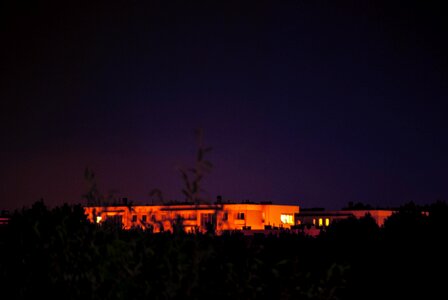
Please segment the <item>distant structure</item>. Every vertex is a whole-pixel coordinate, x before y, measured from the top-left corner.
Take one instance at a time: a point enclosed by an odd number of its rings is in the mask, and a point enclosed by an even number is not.
[[[5,210],[1,210],[3,211],[0,211],[0,226],[3,226],[8,224],[10,219],[10,216],[9,211]]]
[[[174,231],[179,225],[185,232],[204,232],[212,230],[218,234],[228,231],[240,230],[250,232],[286,229],[291,229],[296,223],[295,217],[299,212],[299,205],[277,205],[270,203],[252,203],[247,201],[242,203],[223,203],[222,198],[218,196],[218,201],[213,204],[193,204],[189,203],[156,205],[130,205],[122,204],[103,206],[90,206],[84,207],[87,217],[91,222],[101,224],[106,222],[114,224],[124,229],[139,228],[155,232]]]
[[[211,230],[219,234],[228,231],[240,230],[246,235],[252,235],[256,233],[274,233],[284,229],[300,232],[306,235],[315,236],[335,222],[352,217],[359,219],[369,214],[381,228],[386,219],[393,214],[395,210],[373,209],[358,209],[326,210],[322,208],[302,209],[297,205],[278,205],[267,202],[254,203],[246,200],[241,203],[231,203],[223,200],[219,195],[215,204],[181,203],[172,203],[157,205],[134,205],[124,197],[119,203],[87,206],[84,209],[88,219],[93,223],[102,224],[106,223],[113,224],[124,229],[139,228],[157,233],[167,231],[173,231],[180,228],[187,232],[206,232]]]
[[[384,224],[384,221],[394,213],[394,210],[371,209],[349,210],[325,210],[322,208],[315,208],[313,209],[302,209],[295,217],[297,225],[301,227],[303,232],[309,235],[315,236],[319,234],[320,232],[333,223],[350,217],[361,218],[369,214],[381,228]]]
[[[98,224],[110,224],[125,229],[139,228],[145,230],[150,230],[155,233],[180,229],[190,233],[212,231],[219,234],[229,231],[241,231],[246,235],[252,235],[258,233],[279,233],[282,229],[311,236],[315,236],[336,222],[353,217],[359,219],[369,214],[381,228],[384,224],[385,220],[398,210],[374,209],[357,209],[327,210],[320,208],[303,209],[296,205],[278,205],[271,202],[264,202],[256,203],[246,200],[241,203],[223,201],[222,197],[218,195],[217,200],[214,204],[180,203],[170,203],[158,205],[135,205],[126,198],[112,204],[90,205],[84,207],[84,211],[89,221]],[[11,217],[8,210],[0,210],[0,227],[8,225]]]

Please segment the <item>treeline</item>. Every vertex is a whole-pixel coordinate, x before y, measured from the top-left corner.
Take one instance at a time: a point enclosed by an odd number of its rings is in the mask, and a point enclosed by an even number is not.
[[[137,229],[125,231],[112,226],[99,226],[88,222],[80,205],[65,205],[50,210],[40,200],[30,208],[14,212],[8,225],[0,229],[0,272],[1,292],[5,299],[55,298],[66,299],[301,299],[380,299],[413,297],[438,298],[444,294],[447,268],[447,251],[448,207],[444,201],[423,207],[410,203],[404,205],[379,228],[370,216],[359,219],[351,218],[333,224],[318,237],[313,238],[285,231],[278,235],[256,235],[249,238],[236,231],[218,236],[211,234],[187,234],[182,232],[154,234]]]

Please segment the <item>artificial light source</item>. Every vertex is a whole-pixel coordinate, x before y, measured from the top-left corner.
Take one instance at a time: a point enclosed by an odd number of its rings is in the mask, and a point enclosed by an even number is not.
[[[291,214],[281,214],[280,218],[282,223],[284,224],[288,224],[292,225],[294,224],[293,219],[293,215]]]

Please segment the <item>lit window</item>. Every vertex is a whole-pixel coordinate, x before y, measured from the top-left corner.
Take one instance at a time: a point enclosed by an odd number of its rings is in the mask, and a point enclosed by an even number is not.
[[[325,221],[325,226],[329,226],[330,222],[329,218],[326,218]]]
[[[312,223],[313,221],[313,225],[316,225],[316,219],[313,218]]]
[[[319,218],[318,222],[319,226],[323,226],[323,219],[321,218]]]
[[[96,219],[96,223],[100,223],[102,219],[102,217],[101,216],[97,216]]]
[[[242,212],[238,212],[237,214],[237,218],[236,219],[240,220],[244,220],[245,218],[245,214]]]
[[[294,224],[293,219],[293,215],[291,214],[281,214],[280,218],[282,223],[285,224],[289,224],[293,225]]]

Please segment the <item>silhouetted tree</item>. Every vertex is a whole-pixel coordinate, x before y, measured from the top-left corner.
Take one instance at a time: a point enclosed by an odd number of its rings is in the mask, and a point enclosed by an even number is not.
[[[339,220],[332,223],[326,230],[322,232],[322,237],[332,239],[342,243],[343,242],[358,243],[364,241],[370,241],[379,239],[380,229],[376,222],[369,213],[364,216],[359,218],[352,216],[346,219]]]
[[[164,200],[162,191],[160,189],[156,188],[155,188],[150,191],[149,195],[151,199],[152,204],[156,204],[154,203],[160,204],[164,204]]]
[[[385,220],[383,228],[386,236],[387,237],[393,240],[418,240],[422,238],[427,234],[428,226],[428,217],[423,208],[417,205],[413,202],[409,202],[399,207],[398,211],[394,213],[388,218]]]
[[[428,220],[431,232],[437,235],[443,234],[448,232],[448,206],[446,202],[441,200],[438,200],[427,207],[423,213],[428,215]]]
[[[87,192],[82,197],[87,200],[87,205],[91,206],[100,205],[101,199],[101,195],[98,190],[96,179],[96,176],[93,170],[88,167],[87,166],[84,172],[84,178],[86,182],[87,186]]]
[[[179,168],[179,172],[181,173],[181,177],[184,183],[184,187],[181,192],[186,196],[186,201],[198,204],[204,202],[204,199],[201,198],[201,193],[203,190],[201,187],[201,183],[203,178],[206,173],[210,172],[213,166],[211,162],[205,159],[205,155],[213,149],[204,145],[203,140],[203,133],[202,129],[196,129],[195,132],[197,143],[197,150],[196,161],[194,167],[185,169],[186,168]]]

